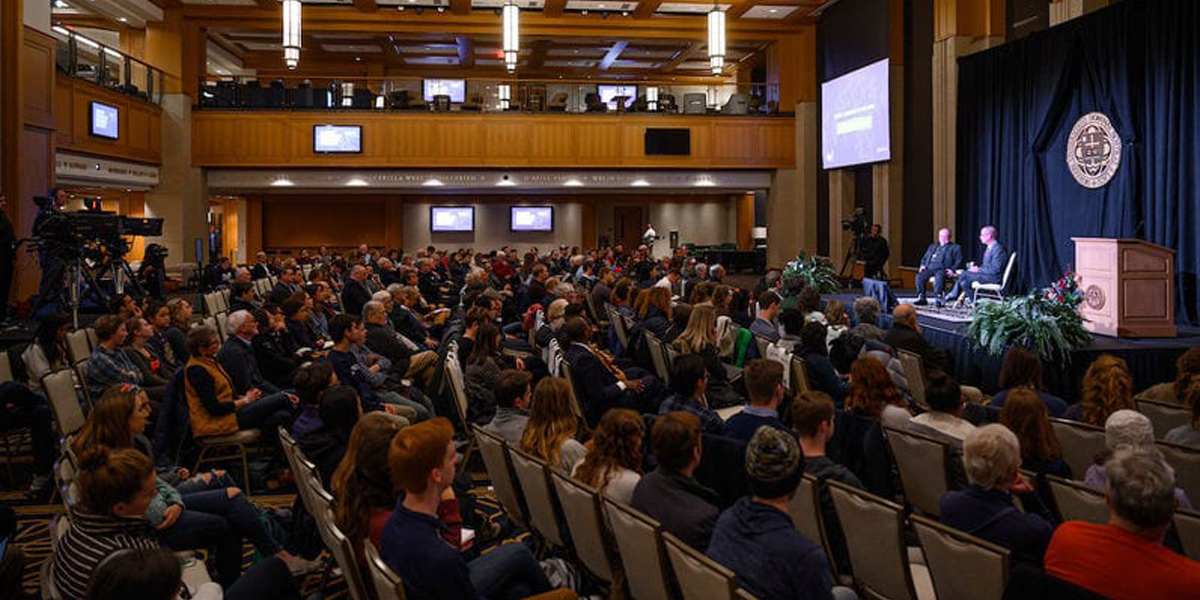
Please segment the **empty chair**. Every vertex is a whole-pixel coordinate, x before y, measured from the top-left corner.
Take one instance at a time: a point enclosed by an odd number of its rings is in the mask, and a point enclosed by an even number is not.
[[[364,580],[352,544],[341,530],[336,526],[331,508],[326,504],[314,517],[322,534],[323,540],[334,556],[335,561],[341,570],[352,600],[369,600]],[[333,500],[324,489],[314,489],[314,496],[319,497],[323,500]],[[374,547],[369,540],[363,540],[364,550]]]
[[[63,369],[46,375],[42,381],[42,387],[48,397],[51,409],[60,434],[67,436],[79,431],[83,426],[85,419],[75,387],[73,370]]]
[[[217,332],[221,340],[224,341],[229,336],[228,325],[228,312],[219,312],[215,315],[215,319],[217,327]]]
[[[911,394],[915,403],[920,406],[927,409],[928,406],[925,395],[924,364],[920,355],[901,349],[898,353]]]
[[[734,114],[741,115],[748,114],[748,96],[743,93],[736,93],[731,95],[727,102],[721,108],[722,114]]]
[[[87,329],[78,329],[67,334],[67,345],[68,355],[72,364],[79,362],[86,359],[90,356],[92,345],[89,340]]]
[[[556,515],[554,495],[550,484],[547,465],[536,457],[509,446],[505,446],[525,500],[528,511],[529,525],[542,539],[547,545],[562,548],[564,539],[559,529],[559,525]]]
[[[526,512],[519,494],[519,485],[515,480],[514,474],[505,451],[505,442],[500,438],[486,431],[477,425],[472,425],[474,432],[483,461],[497,498],[503,506],[507,514],[516,522],[523,525],[527,523]]]
[[[886,437],[900,475],[901,483],[906,501],[921,512],[935,517],[939,515],[939,502],[942,495],[950,489],[947,473],[947,453],[946,446],[937,440],[930,437],[907,431],[885,427]]]
[[[921,544],[933,586],[938,598],[950,598],[966,600],[1001,600],[1008,582],[1010,560],[1010,552],[1006,549],[921,516],[913,515],[913,525]]]
[[[1059,441],[1062,449],[1063,458],[1068,464],[1074,477],[1081,478],[1089,466],[1093,464],[1096,455],[1106,450],[1105,429],[1074,421],[1056,418],[1051,418],[1050,422],[1055,434]]]
[[[705,93],[688,93],[684,95],[684,103],[683,110],[684,114],[704,114],[707,110],[707,99]]]
[[[245,429],[234,433],[225,435],[203,436],[195,438],[196,443],[201,449],[194,466],[193,473],[201,473],[201,465],[224,462],[236,458],[240,459],[243,478],[241,483],[245,492],[250,496],[252,488],[248,465],[248,446],[255,444],[261,439],[261,429]]]
[[[547,105],[547,110],[553,112],[565,112],[569,95],[567,93],[559,92],[554,95]]]
[[[736,597],[735,574],[685,543],[673,535],[664,531],[663,536],[669,561],[682,597],[688,600],[724,600]]]
[[[671,597],[670,579],[667,573],[668,565],[663,547],[661,527],[654,519],[630,507],[602,498],[605,515],[616,543],[631,595],[640,600],[666,600]]]
[[[933,595],[923,593],[918,596],[916,580],[920,579],[922,589],[929,589],[928,573],[922,565],[910,566],[908,553],[903,538],[903,507],[868,493],[829,479],[826,483],[830,490],[846,541],[855,581],[871,595],[900,600],[912,600]]]
[[[1046,481],[1062,521],[1077,520],[1100,524],[1107,523],[1109,518],[1109,513],[1104,493],[1082,484],[1078,482],[1066,480],[1055,476],[1046,476]]]
[[[555,471],[550,474],[562,510],[576,555],[587,570],[598,579],[610,585],[613,578],[613,568],[605,548],[605,528],[601,510],[600,497],[596,490],[582,484]]]
[[[1178,405],[1140,399],[1135,399],[1136,410],[1148,417],[1152,424],[1156,438],[1161,439],[1171,430],[1184,425],[1188,425],[1192,422],[1191,412],[1188,408]]]
[[[1200,560],[1200,513],[1184,509],[1177,509],[1173,521],[1185,555],[1192,560]]]

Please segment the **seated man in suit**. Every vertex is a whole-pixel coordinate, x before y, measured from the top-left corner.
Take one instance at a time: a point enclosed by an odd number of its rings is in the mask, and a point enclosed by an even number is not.
[[[286,268],[281,273],[278,281],[273,288],[267,298],[274,304],[281,305],[294,294],[302,291],[301,284],[301,277],[298,269],[292,268]]]
[[[1008,261],[1008,251],[997,241],[997,232],[995,226],[987,225],[980,230],[979,241],[987,246],[981,265],[973,266],[961,274],[951,291],[950,298],[957,299],[957,305],[961,306],[965,299],[967,293],[971,291],[973,282],[988,283],[1000,283]]]
[[[916,276],[916,285],[919,293],[919,297],[915,304],[921,306],[927,305],[926,294],[926,285],[931,277],[934,283],[934,294],[937,307],[942,307],[945,278],[952,275],[962,262],[962,250],[960,245],[951,242],[951,231],[947,228],[941,228],[938,233],[938,241],[929,245],[920,262],[919,272]]]
[[[662,387],[658,379],[635,367],[624,371],[614,365],[611,358],[604,356],[589,344],[592,334],[591,327],[583,318],[575,317],[568,320],[563,326],[566,336],[570,343],[565,352],[565,358],[569,364],[576,388],[584,395],[580,398],[589,427],[595,427],[604,413],[611,408],[629,408],[648,413],[657,413]]]
[[[365,281],[368,275],[367,269],[361,265],[354,265],[350,270],[349,277],[345,282],[341,296],[343,312],[360,317],[364,304],[371,299],[371,292],[367,289]]]
[[[926,370],[936,367],[949,372],[945,354],[922,336],[916,317],[916,311],[911,305],[901,304],[893,310],[894,324],[882,341],[895,349],[902,349],[921,356]]]
[[[229,376],[234,389],[234,393],[238,395],[244,394],[251,389],[258,389],[266,395],[274,394],[282,391],[263,376],[258,364],[252,345],[253,338],[259,334],[258,322],[249,311],[239,310],[229,315],[227,323],[229,336],[222,345],[216,357]]]

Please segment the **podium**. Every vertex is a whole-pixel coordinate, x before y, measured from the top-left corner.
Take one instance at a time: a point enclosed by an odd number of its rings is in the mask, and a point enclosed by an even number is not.
[[[1087,329],[1096,334],[1118,337],[1175,337],[1174,310],[1174,250],[1137,239],[1072,238],[1075,244],[1075,263],[1085,301],[1079,307]]]

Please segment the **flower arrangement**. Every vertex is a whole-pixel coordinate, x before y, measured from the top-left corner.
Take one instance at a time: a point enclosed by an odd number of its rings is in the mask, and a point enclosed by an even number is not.
[[[1005,299],[999,302],[980,302],[975,305],[972,322],[968,326],[966,332],[974,347],[986,350],[989,354],[1000,355],[1013,345],[1026,346],[1044,360],[1055,360],[1069,363],[1071,351],[1091,343],[1091,334],[1083,326],[1084,320],[1077,309],[1083,298],[1074,272],[1067,271],[1054,284],[1037,292]]]
[[[798,293],[803,287],[814,287],[821,293],[836,293],[842,291],[842,285],[828,260],[821,259],[817,257],[806,257],[804,251],[799,251],[796,260],[788,262],[786,267],[782,274],[784,296],[792,296]]]

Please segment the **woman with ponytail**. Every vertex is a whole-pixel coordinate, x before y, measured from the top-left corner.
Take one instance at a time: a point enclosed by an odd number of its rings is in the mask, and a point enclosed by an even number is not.
[[[248,538],[262,556],[278,556],[297,572],[308,567],[307,562],[296,558],[280,547],[267,531],[259,517],[259,511],[225,473],[216,471],[184,479],[176,489],[159,476],[154,479],[155,492],[147,506],[140,513],[156,530],[163,545],[175,550],[183,550],[216,547],[216,562],[219,581],[225,585],[231,584],[241,572],[243,538]],[[149,412],[149,399],[139,387],[127,384],[110,387],[97,403],[80,433],[73,440],[71,448],[80,458],[90,447],[101,446],[138,451],[149,445],[134,443],[144,430]],[[188,475],[184,469],[178,475]]]
[[[1097,358],[1089,367],[1084,376],[1080,403],[1068,407],[1064,417],[1103,428],[1109,416],[1118,410],[1134,408],[1132,397],[1133,389],[1132,378],[1124,359],[1105,354]]]

